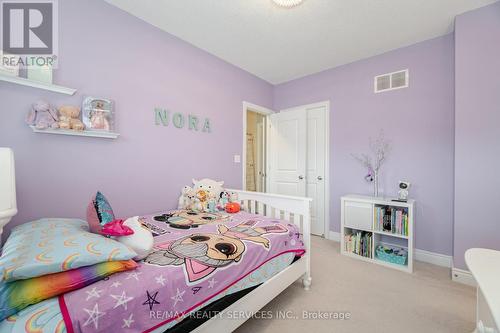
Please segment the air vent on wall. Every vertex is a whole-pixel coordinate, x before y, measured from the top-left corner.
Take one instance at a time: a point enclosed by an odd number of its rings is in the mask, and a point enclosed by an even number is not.
[[[379,75],[374,78],[374,92],[376,93],[398,89],[404,88],[408,87],[409,83],[409,73],[408,69],[400,71]]]

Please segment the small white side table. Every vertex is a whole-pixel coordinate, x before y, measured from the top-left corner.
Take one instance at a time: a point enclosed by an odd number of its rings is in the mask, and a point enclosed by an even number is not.
[[[500,333],[500,251],[491,250],[489,249],[474,248],[466,251],[465,256],[465,261],[477,284],[477,298],[476,321],[476,333]]]

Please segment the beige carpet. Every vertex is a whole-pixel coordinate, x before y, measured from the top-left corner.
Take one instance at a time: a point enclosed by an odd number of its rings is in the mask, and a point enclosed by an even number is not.
[[[252,318],[238,329],[238,333],[272,332],[276,333],[301,332],[305,333],[326,332],[436,332],[471,333],[474,327],[475,297],[475,289],[450,281],[449,269],[423,263],[416,262],[414,274],[408,274],[343,256],[339,252],[339,243],[313,237],[312,254],[312,289],[306,292],[298,282],[292,285],[265,307],[263,311],[291,311],[300,318],[303,310],[331,312],[350,312],[351,318],[347,320],[258,319]]]

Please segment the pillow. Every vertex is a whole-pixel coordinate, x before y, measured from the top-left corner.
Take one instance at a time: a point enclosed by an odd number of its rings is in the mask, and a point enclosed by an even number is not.
[[[106,198],[101,192],[97,192],[95,196],[92,199],[87,208],[87,221],[90,227],[90,231],[94,233],[99,233],[104,225],[115,220],[115,217],[111,206]]]
[[[18,312],[32,304],[38,303],[44,300],[73,290],[79,289],[98,281],[108,276],[117,272],[134,269],[138,266],[133,260],[123,261],[105,262],[90,266],[83,267],[63,272],[46,275],[39,277],[11,282],[0,282],[0,321]]]
[[[4,280],[10,281],[35,277],[64,271],[84,266],[88,266],[107,261],[127,260],[137,256],[135,252],[119,242],[106,237],[88,232],[88,226],[85,221],[76,219],[55,219],[42,219],[24,224],[13,228],[10,236],[5,243],[0,261],[0,267],[4,267]]]

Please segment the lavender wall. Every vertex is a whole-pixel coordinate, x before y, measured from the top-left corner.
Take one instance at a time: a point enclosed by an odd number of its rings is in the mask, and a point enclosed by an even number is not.
[[[330,133],[330,197],[331,230],[340,231],[340,196],[350,193],[372,194],[371,186],[364,181],[365,171],[349,154],[367,152],[369,136],[376,137],[381,129],[385,130],[386,137],[392,141],[393,149],[382,171],[381,186],[385,194],[393,195],[397,194],[397,181],[406,179],[412,183],[411,197],[417,199],[416,228],[416,248],[449,255],[452,253],[453,209],[454,92],[454,65],[453,61],[454,43],[453,34],[441,37],[323,72],[276,86],[274,96],[274,108],[279,109],[326,100],[331,100]],[[406,68],[410,70],[410,88],[377,94],[373,93],[373,76]]]
[[[228,186],[241,186],[241,164],[233,164],[233,154],[241,154],[242,130],[242,100],[269,107],[273,104],[271,85],[128,14],[100,0],[83,1],[65,0],[59,2],[60,22],[60,68],[55,75],[55,82],[79,89],[77,95],[70,97],[6,83],[0,83],[0,146],[12,147],[15,151],[19,213],[6,229],[34,218],[52,216],[83,217],[88,200],[97,189],[102,190],[109,198],[118,215],[123,216],[157,211],[169,208],[176,204],[178,190],[192,178],[206,176],[225,180]],[[83,94],[110,98],[116,101],[117,126],[122,135],[118,140],[114,140],[34,134],[23,122],[31,103],[39,98],[44,98],[55,104],[68,103],[80,105]],[[157,105],[176,112],[191,113],[211,117],[213,134],[194,133],[184,129],[158,127],[154,125],[153,109]]]
[[[500,49],[500,2],[458,16],[455,23],[456,73],[456,126],[455,149],[455,220],[454,243],[454,266],[465,270],[464,253],[470,247],[483,247],[500,249],[500,218],[496,211],[500,201],[500,181],[498,175],[500,168]]]

